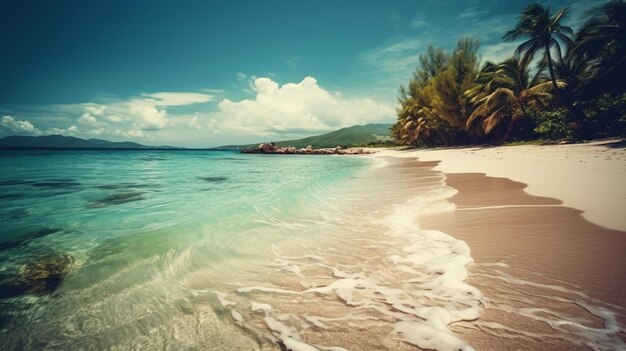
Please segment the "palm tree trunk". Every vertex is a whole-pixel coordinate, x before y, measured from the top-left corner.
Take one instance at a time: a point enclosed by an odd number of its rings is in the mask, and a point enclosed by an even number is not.
[[[511,108],[509,108],[509,112],[510,118],[509,125],[508,123],[507,129],[501,141],[501,145],[502,144],[508,140],[514,129],[514,125],[516,121],[516,119],[513,114],[513,109]]]
[[[565,101],[564,97],[562,95],[560,90],[557,85],[556,78],[554,71],[553,64],[551,56],[549,43],[546,43],[546,47],[545,47],[549,72],[549,73],[555,93],[559,102],[568,112],[573,121],[578,121],[578,119],[569,103]]]

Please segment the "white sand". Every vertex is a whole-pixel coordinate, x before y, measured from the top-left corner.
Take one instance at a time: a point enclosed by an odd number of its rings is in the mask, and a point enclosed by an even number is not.
[[[379,151],[378,156],[408,157],[416,157],[424,161],[442,161],[435,169],[448,173],[484,173],[490,176],[507,178],[527,184],[526,192],[533,195],[552,197],[562,200],[565,206],[583,210],[583,217],[589,221],[607,228],[626,231],[626,146],[610,147],[620,140],[611,140],[582,144],[538,146],[534,145],[522,146],[419,149],[407,151],[400,151],[389,149]]]

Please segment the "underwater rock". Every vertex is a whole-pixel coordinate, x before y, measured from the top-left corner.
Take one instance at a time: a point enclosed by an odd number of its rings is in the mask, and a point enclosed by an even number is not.
[[[0,181],[0,186],[5,186],[22,185],[29,184],[33,183],[33,181],[23,180],[2,180],[4,181]]]
[[[2,250],[11,249],[20,246],[22,246],[33,240],[49,235],[54,234],[62,230],[58,228],[44,228],[30,232],[29,232],[19,237],[19,239],[14,240],[6,242],[0,242],[0,251]]]
[[[147,157],[143,157],[139,158],[140,160],[145,161],[164,161],[167,159],[165,158],[154,156],[145,156]]]
[[[52,178],[51,180],[39,181],[32,183],[32,186],[41,188],[56,189],[71,188],[76,187],[81,185],[81,183],[77,181],[69,179],[60,179],[56,180]]]
[[[26,197],[26,195],[17,193],[13,193],[15,194],[0,194],[0,200],[8,200],[24,198]]]
[[[36,295],[50,294],[59,288],[64,278],[73,264],[73,258],[67,254],[55,252],[47,252],[47,253],[29,257],[25,263],[20,266],[16,273],[11,274],[7,273],[0,275],[0,298],[7,298],[20,296],[29,294]]]
[[[89,207],[95,208],[104,207],[112,205],[116,205],[134,201],[145,200],[144,193],[140,192],[121,192],[119,193],[112,194],[96,200],[90,203]]]
[[[219,183],[227,180],[228,178],[229,177],[221,176],[215,176],[211,177],[197,177],[200,179],[208,182],[215,183]]]
[[[154,184],[140,183],[115,183],[113,184],[107,184],[99,185],[95,186],[95,188],[105,190],[127,189],[130,188],[146,188],[154,186],[152,185]]]

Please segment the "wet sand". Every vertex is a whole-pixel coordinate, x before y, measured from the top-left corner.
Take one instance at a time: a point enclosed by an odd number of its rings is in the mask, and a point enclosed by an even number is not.
[[[447,174],[446,183],[460,192],[448,200],[458,206],[454,212],[421,215],[419,221],[422,228],[439,230],[466,242],[471,249],[475,263],[468,265],[470,274],[467,282],[482,291],[486,299],[486,307],[478,321],[455,323],[451,328],[478,350],[609,350],[624,344],[626,319],[626,232],[610,230],[586,221],[578,210],[562,206],[560,200],[530,195],[524,192],[525,184],[502,178],[488,177],[481,173]]]

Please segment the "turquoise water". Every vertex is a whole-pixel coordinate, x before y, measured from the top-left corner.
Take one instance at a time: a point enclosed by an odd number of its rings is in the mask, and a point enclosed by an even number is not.
[[[217,151],[32,151],[0,151],[0,350],[295,350],[474,350],[450,325],[460,323],[459,329],[499,330],[509,328],[479,318],[487,302],[503,311],[541,320],[566,338],[599,350],[623,349],[623,342],[615,335],[622,330],[611,307],[577,292],[569,285],[545,285],[516,276],[506,262],[472,266],[479,282],[484,269],[493,280],[501,281],[505,293],[512,286],[523,293],[527,286],[547,288],[547,293],[528,300],[522,307],[486,299],[481,291],[465,282],[472,259],[468,244],[439,231],[420,228],[419,216],[455,210],[455,206],[447,200],[457,191],[445,185],[445,175],[432,169],[434,163],[401,158],[342,156],[276,156]],[[551,307],[554,298],[580,306],[604,321],[605,328],[598,327],[598,319],[583,320]],[[548,339],[554,335],[516,332],[516,338]]]
[[[322,201],[318,193],[340,187],[371,164],[371,160],[354,157],[283,157],[248,155],[224,151],[49,151],[0,151],[0,276],[1,282],[0,349],[21,348],[25,345],[55,347],[81,342],[83,336],[91,338],[90,347],[108,347],[112,344],[96,337],[111,338],[111,323],[140,329],[146,326],[127,315],[168,308],[167,298],[177,289],[176,282],[195,268],[217,267],[220,261],[248,256],[245,248],[257,241],[281,242],[298,231],[266,231],[266,238],[260,229],[290,218],[303,218]],[[176,260],[192,251],[193,255],[188,265],[175,272],[171,260]],[[157,319],[160,323],[170,317],[163,315]],[[141,284],[157,284],[145,290]],[[100,315],[95,319],[88,318],[93,312]],[[173,277],[164,277],[169,271]]]
[[[297,211],[306,204],[306,194],[313,186],[335,184],[348,178],[364,167],[369,162],[359,158],[311,157],[307,158],[248,156],[233,152],[215,151],[3,151],[0,155],[0,192],[2,227],[0,241],[17,240],[22,235],[45,228],[61,229],[54,237],[64,236],[63,243],[72,247],[96,243],[108,238],[129,236],[138,232],[213,224],[219,231],[236,232],[238,227],[249,225],[255,213],[255,208],[273,206],[289,211]]]

